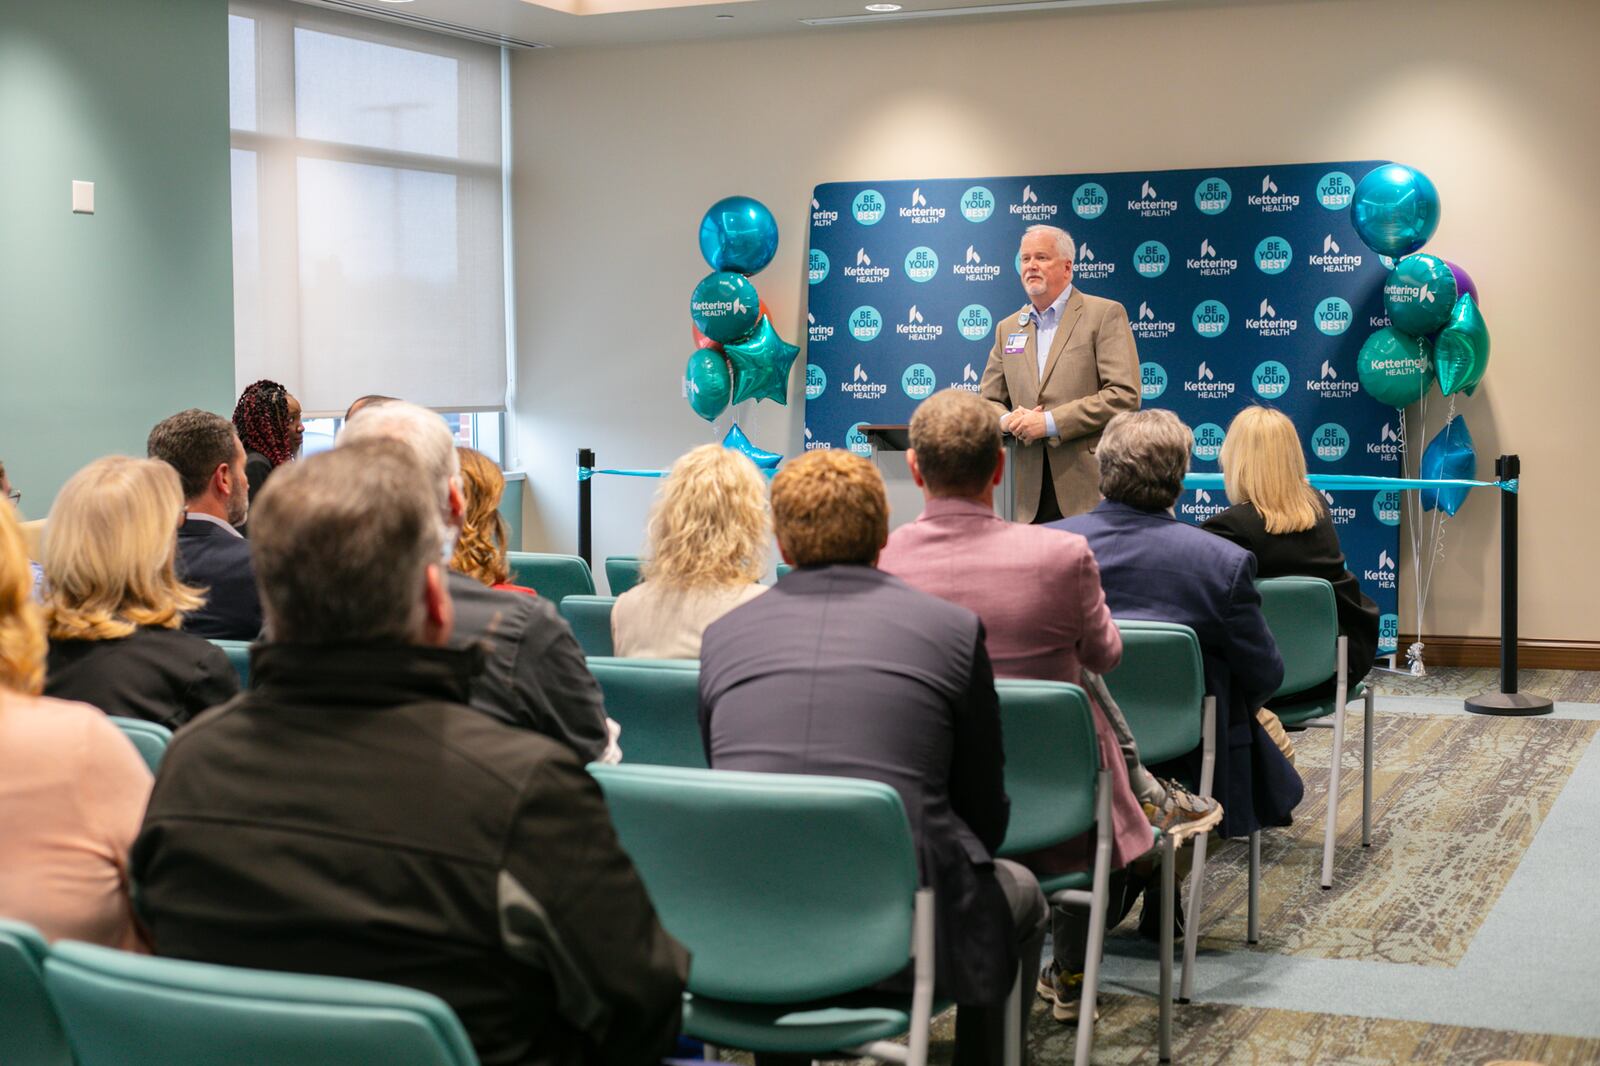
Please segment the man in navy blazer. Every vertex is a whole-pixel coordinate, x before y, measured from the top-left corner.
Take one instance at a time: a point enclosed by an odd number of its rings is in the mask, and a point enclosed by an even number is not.
[[[249,505],[244,450],[231,422],[212,413],[191,408],[163,420],[152,429],[147,442],[147,455],[167,462],[177,470],[185,497],[185,520],[178,533],[176,571],[180,581],[206,589],[205,606],[184,616],[184,630],[209,639],[254,640],[262,630],[263,618],[248,541],[235,529],[247,519]]]
[[[1250,552],[1176,519],[1171,510],[1181,490],[1193,441],[1192,432],[1170,411],[1152,409],[1118,415],[1109,422],[1097,452],[1104,500],[1091,512],[1052,524],[1085,537],[1092,549],[1111,614],[1120,619],[1159,621],[1187,625],[1196,632],[1201,646],[1207,690],[1217,700],[1218,714],[1214,790],[1224,809],[1222,836],[1242,836],[1264,826],[1288,825],[1304,784],[1256,719],[1256,712],[1281,683],[1284,666],[1261,611],[1261,599],[1254,585],[1255,561]],[[1166,770],[1198,783],[1200,757],[1198,751]]]

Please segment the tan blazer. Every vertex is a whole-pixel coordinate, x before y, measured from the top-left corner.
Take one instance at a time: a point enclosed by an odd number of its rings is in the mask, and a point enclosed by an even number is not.
[[[1018,325],[1018,311],[1001,318],[979,391],[1001,413],[1042,405],[1053,415],[1059,436],[1025,444],[1018,442],[1014,471],[1016,522],[1031,522],[1038,511],[1047,446],[1057,501],[1064,516],[1085,513],[1099,504],[1099,468],[1094,453],[1104,426],[1119,412],[1136,410],[1140,407],[1139,361],[1125,308],[1116,301],[1088,295],[1075,288],[1068,299],[1040,380],[1034,324]],[[1014,332],[1026,334],[1025,350],[1019,354],[1004,354],[1007,336]]]

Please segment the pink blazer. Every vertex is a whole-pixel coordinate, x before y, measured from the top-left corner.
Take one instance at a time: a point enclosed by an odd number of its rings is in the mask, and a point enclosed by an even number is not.
[[[984,623],[987,648],[997,677],[1081,682],[1084,667],[1102,674],[1118,665],[1123,645],[1105,602],[1095,559],[1083,537],[1060,530],[1004,521],[985,505],[968,500],[943,498],[929,500],[920,518],[893,531],[877,565],[919,589],[974,610]],[[1102,766],[1110,768],[1112,780],[1113,862],[1119,867],[1150,850],[1151,828],[1130,788],[1128,774],[1114,732],[1098,706],[1094,710]],[[1092,842],[1082,838],[1051,857],[1050,873],[1085,869],[1092,859]]]

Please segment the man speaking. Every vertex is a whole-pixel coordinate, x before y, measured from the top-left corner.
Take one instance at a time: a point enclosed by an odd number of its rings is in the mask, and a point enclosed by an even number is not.
[[[1040,524],[1091,510],[1099,503],[1099,473],[1094,451],[1103,428],[1115,414],[1140,407],[1139,363],[1125,308],[1115,301],[1083,294],[1070,285],[1076,248],[1071,235],[1056,226],[1034,225],[1025,230],[1020,249],[1020,276],[1031,303],[1000,321],[979,391],[1001,415],[1001,428],[1021,442],[1014,456],[1015,520]]]

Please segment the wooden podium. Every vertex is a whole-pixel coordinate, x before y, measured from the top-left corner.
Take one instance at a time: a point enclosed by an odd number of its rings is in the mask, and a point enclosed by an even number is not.
[[[922,511],[922,493],[911,480],[908,468],[900,454],[909,449],[909,427],[905,424],[865,424],[859,427],[872,449],[872,458],[884,479],[889,498],[891,529],[912,520]],[[995,512],[1008,521],[1014,520],[1014,438],[1003,436],[1007,459],[1002,481],[995,492]]]

